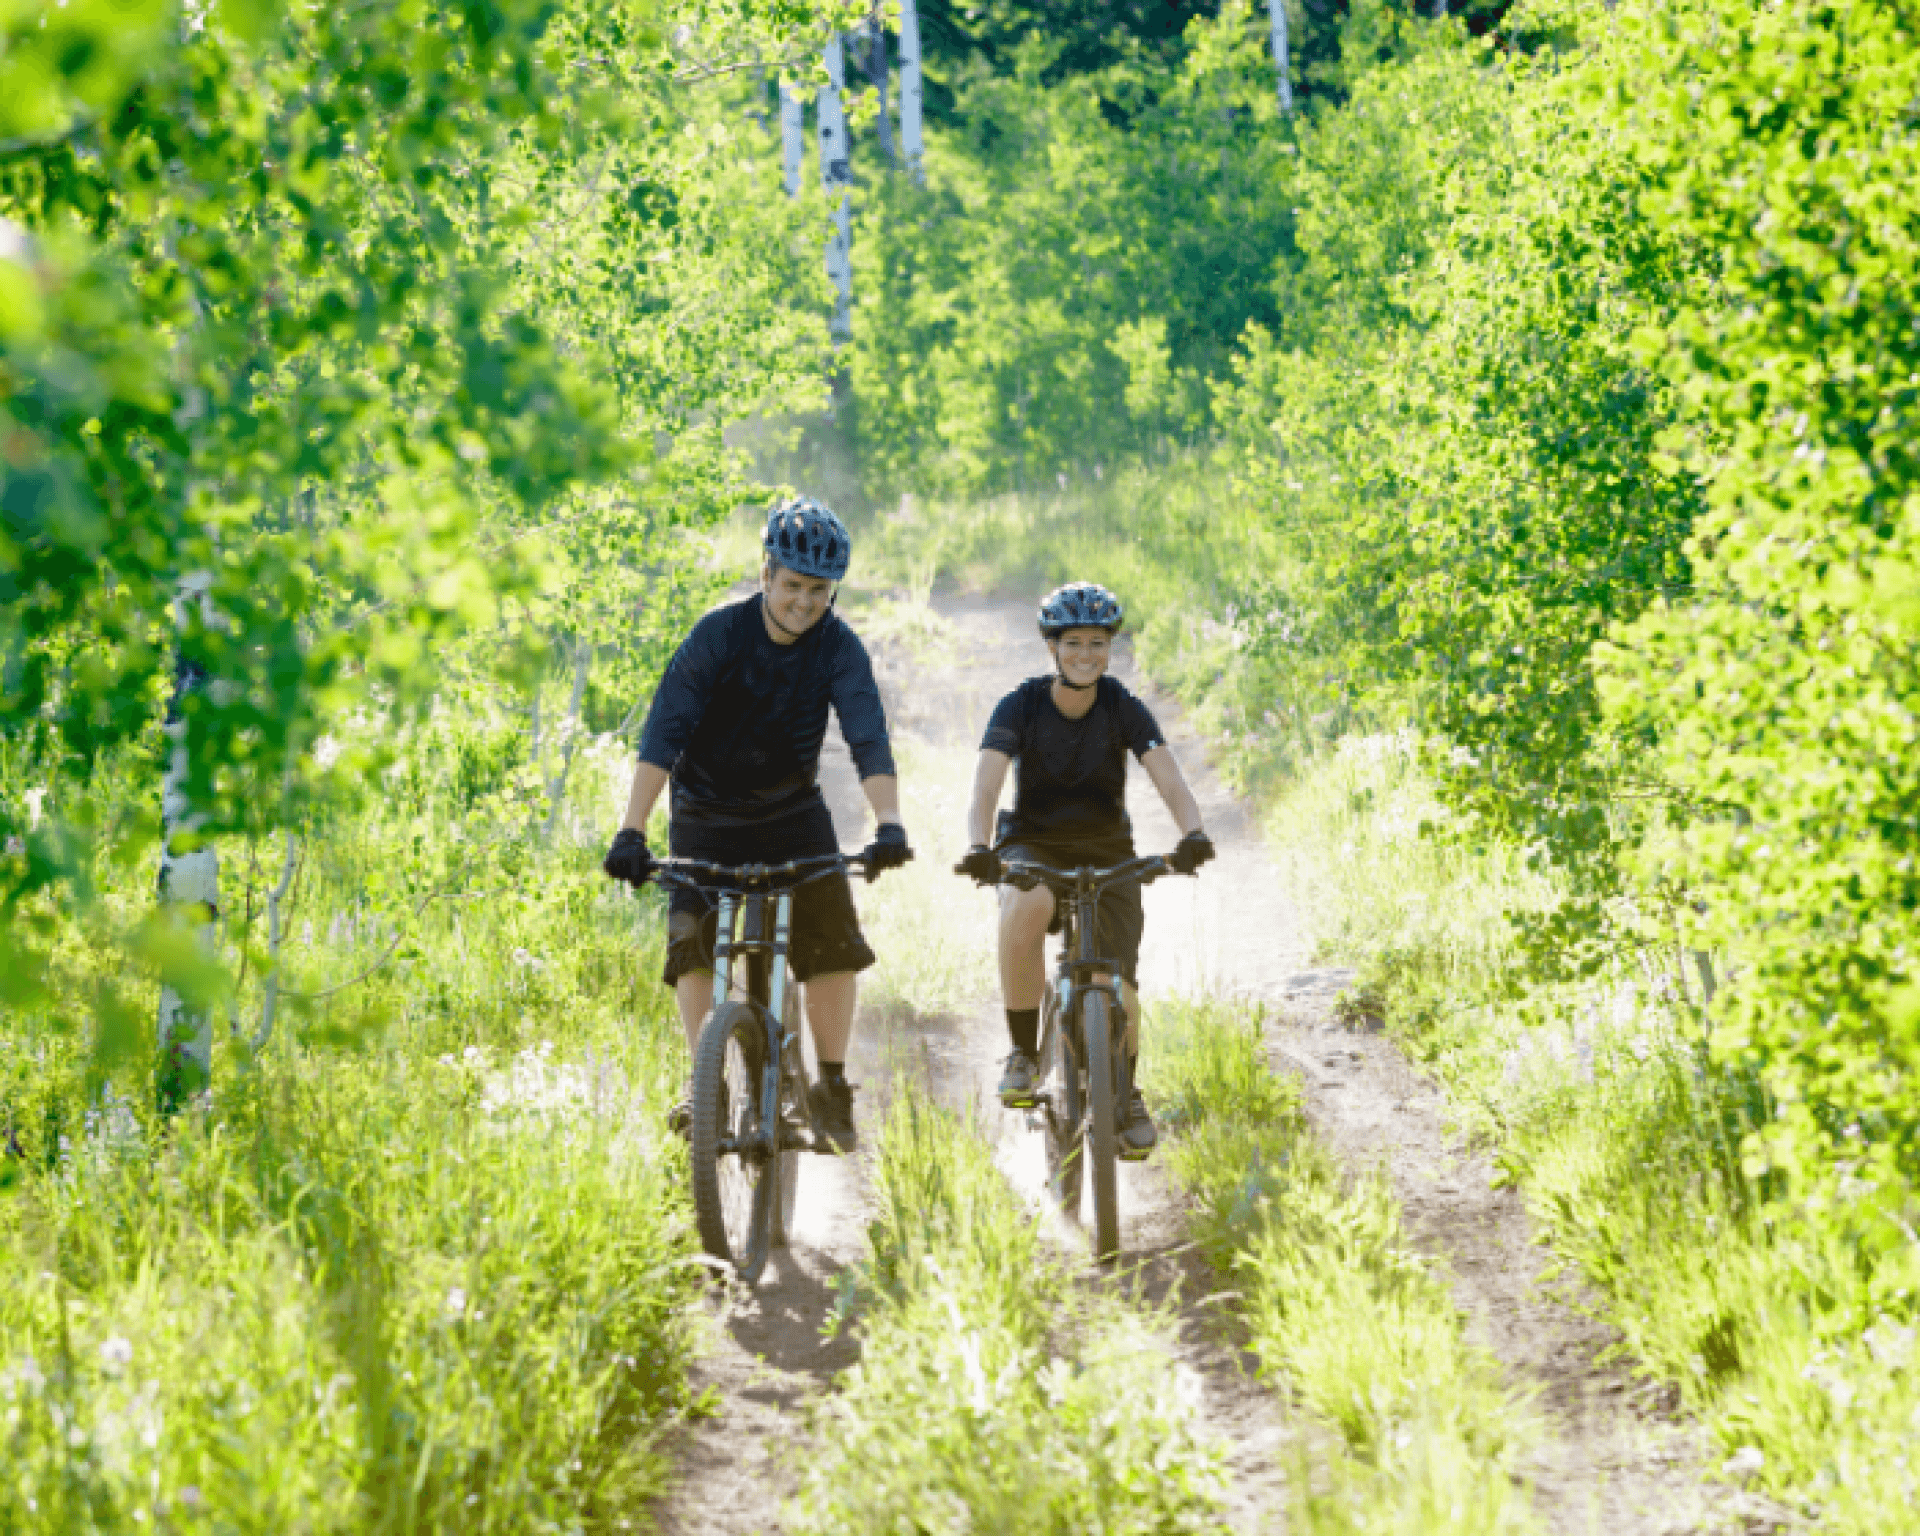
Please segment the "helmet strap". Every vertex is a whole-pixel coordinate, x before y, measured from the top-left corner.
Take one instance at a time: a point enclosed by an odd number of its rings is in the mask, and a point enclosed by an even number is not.
[[[1096,678],[1094,682],[1082,685],[1072,682],[1063,671],[1056,669],[1055,680],[1062,686],[1071,691],[1079,692],[1097,690],[1099,678]]]

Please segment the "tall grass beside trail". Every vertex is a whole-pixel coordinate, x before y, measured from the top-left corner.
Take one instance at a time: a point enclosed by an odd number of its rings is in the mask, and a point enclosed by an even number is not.
[[[1076,1284],[993,1162],[990,1146],[970,1123],[909,1086],[893,1102],[877,1136],[869,1255],[863,1268],[862,1356],[820,1410],[815,1456],[790,1516],[795,1530],[820,1536],[911,1531],[991,1531],[1009,1536],[1197,1532],[1221,1528],[1218,1454],[1198,1437],[1188,1385],[1170,1355],[1163,1319]]]
[[[531,832],[545,807],[519,787],[510,744],[483,721],[442,718],[407,735],[374,800],[309,832],[290,892],[278,1032],[256,1062],[222,1030],[213,1103],[165,1124],[150,1113],[151,1052],[111,1066],[33,1015],[8,1016],[0,1040],[0,1386],[0,1529],[28,1536],[94,1532],[562,1532],[628,1529],[663,1474],[655,1430],[685,1403],[685,1309],[694,1285],[680,1151],[658,1128],[659,1109],[684,1063],[659,969],[663,935],[652,902],[627,898],[598,874],[598,837],[619,765],[597,757],[576,774],[576,808],[552,847]],[[278,861],[253,877],[230,861],[230,943]],[[257,968],[231,1005],[246,1028],[258,1023]],[[142,872],[103,869],[118,901],[137,902]],[[66,955],[66,985],[86,986],[94,956]]]
[[[1258,1018],[1225,1004],[1160,1004],[1147,1034],[1146,1085],[1174,1134],[1166,1155],[1169,1173],[1195,1203],[1193,1228],[1206,1253],[1239,1283],[1242,1310],[1264,1370],[1331,1432],[1323,1454],[1303,1453],[1296,1469],[1291,1529],[1319,1533],[1423,1532],[1438,1536],[1491,1536],[1535,1529],[1514,1469],[1529,1434],[1525,1411],[1501,1384],[1496,1362],[1468,1341],[1444,1283],[1407,1245],[1399,1230],[1397,1208],[1380,1177],[1345,1181],[1304,1124],[1296,1086],[1267,1070]]]
[[[1413,829],[1430,800],[1409,738],[1375,738],[1322,757],[1271,805],[1267,824],[1321,951],[1360,967],[1359,999],[1447,1085],[1457,1110],[1490,1143],[1558,1254],[1590,1281],[1641,1369],[1673,1386],[1716,1438],[1720,1473],[1795,1504],[1823,1530],[1862,1536],[1908,1530],[1920,1488],[1920,1250],[1905,1193],[1881,1191],[1843,1165],[1818,1199],[1787,1206],[1743,1164],[1743,1139],[1768,1116],[1757,1085],[1708,1056],[1699,994],[1665,955],[1582,984],[1509,996],[1510,935],[1501,914],[1538,896],[1537,880],[1505,852],[1420,837]]]

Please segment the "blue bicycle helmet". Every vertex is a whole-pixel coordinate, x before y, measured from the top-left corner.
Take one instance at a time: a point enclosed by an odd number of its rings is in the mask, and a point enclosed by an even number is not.
[[[850,565],[851,538],[845,526],[832,511],[807,497],[795,497],[779,503],[770,511],[762,544],[768,560],[802,575],[839,581]]]
[[[1038,610],[1038,629],[1045,639],[1055,639],[1066,630],[1085,627],[1103,628],[1111,634],[1118,631],[1124,623],[1124,610],[1118,598],[1105,587],[1094,583],[1077,582],[1061,586],[1043,599]]]

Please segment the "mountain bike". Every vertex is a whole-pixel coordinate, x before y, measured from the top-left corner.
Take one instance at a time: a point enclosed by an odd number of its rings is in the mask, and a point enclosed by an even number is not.
[[[676,857],[658,862],[653,879],[718,898],[714,1008],[702,1025],[695,1051],[691,1093],[690,1164],[697,1227],[704,1250],[750,1285],[758,1279],[773,1248],[786,1246],[795,1211],[801,1154],[833,1150],[814,1128],[799,1022],[799,986],[789,971],[788,950],[794,891],[813,881],[851,869],[874,876],[862,856],[837,853],[775,865],[725,866]],[[736,965],[744,966],[744,1000],[733,996]]]
[[[1084,1183],[1091,1184],[1095,1258],[1111,1258],[1119,1249],[1116,1161],[1125,1156],[1118,1138],[1118,1118],[1131,1098],[1132,1082],[1125,1049],[1126,1019],[1117,980],[1118,962],[1094,954],[1098,899],[1109,886],[1137,878],[1143,886],[1173,871],[1164,857],[1146,855],[1106,869],[1083,867],[1067,871],[1017,859],[1004,864],[1006,882],[1026,891],[1044,883],[1054,894],[1062,915],[1062,946],[1043,999],[1040,1048],[1041,1082],[1030,1118],[1044,1133],[1050,1191],[1065,1214],[1078,1220]]]

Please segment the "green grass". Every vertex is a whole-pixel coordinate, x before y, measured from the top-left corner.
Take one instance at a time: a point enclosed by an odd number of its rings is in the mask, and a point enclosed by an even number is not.
[[[993,1162],[990,1147],[970,1123],[909,1086],[893,1102],[877,1137],[873,1219],[863,1274],[862,1359],[841,1378],[815,1425],[818,1446],[792,1513],[793,1529],[812,1534],[970,1531],[1057,1536],[1218,1530],[1221,1488],[1217,1454],[1199,1438],[1191,1405],[1169,1350],[1167,1320],[1106,1292],[1077,1285]]]
[[[1261,1367],[1331,1433],[1322,1456],[1304,1455],[1295,1469],[1293,1528],[1316,1532],[1506,1533],[1533,1529],[1515,1468],[1530,1432],[1526,1413],[1501,1382],[1496,1362],[1468,1341],[1443,1280],[1409,1248],[1399,1229],[1397,1208],[1379,1176],[1346,1181],[1310,1136],[1293,1082],[1275,1077],[1265,1066],[1259,1021],[1234,1008],[1201,1003],[1158,1005],[1147,1022],[1146,1083],[1175,1134],[1166,1156],[1170,1174],[1193,1202],[1192,1230],[1214,1263],[1233,1277]]]
[[[460,775],[486,760],[483,723],[441,721],[409,735],[381,796],[311,833],[289,914],[288,987],[308,992],[351,981],[322,1002],[283,999],[279,1034],[257,1063],[221,1029],[212,1105],[163,1123],[150,1112],[151,1050],[111,1070],[44,1017],[14,1015],[0,1034],[0,1114],[16,1144],[0,1197],[0,1530],[25,1533],[619,1530],[636,1525],[664,1470],[656,1430],[685,1405],[686,1307],[694,1291],[681,1152],[659,1132],[658,1107],[682,1068],[679,1032],[657,977],[663,939],[653,904],[624,899],[598,875],[596,846],[539,846],[506,758],[493,790]],[[577,776],[578,834],[596,833],[618,766],[603,754]],[[230,943],[245,909],[246,860],[229,860]],[[78,946],[65,959],[66,985],[83,987],[100,961]],[[257,972],[232,1005],[249,1028],[258,1016]],[[113,899],[138,903],[136,868]]]

